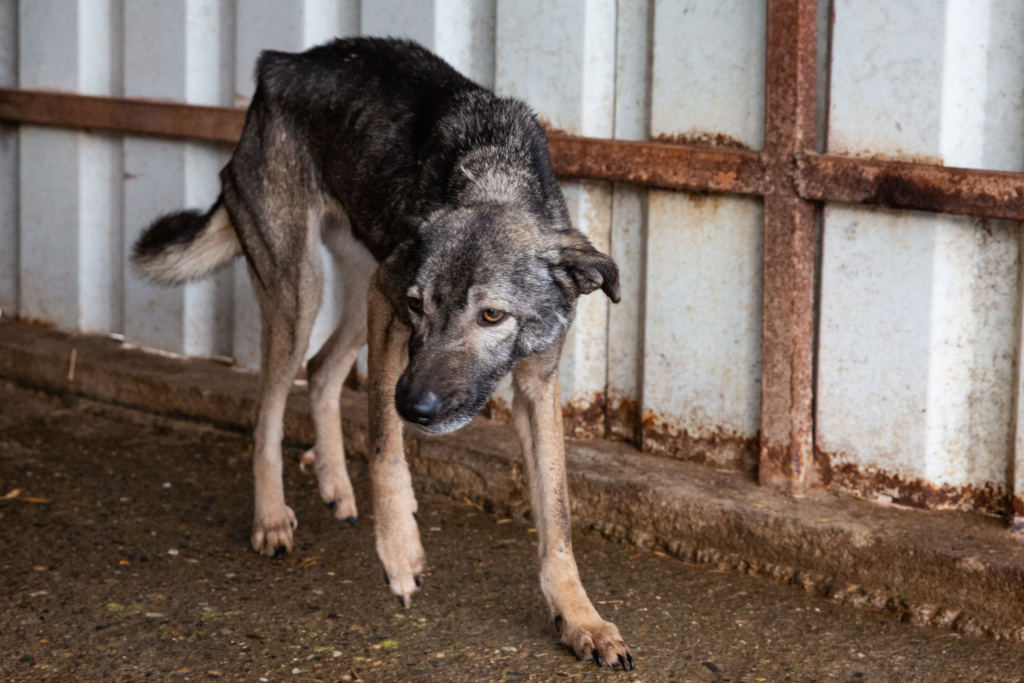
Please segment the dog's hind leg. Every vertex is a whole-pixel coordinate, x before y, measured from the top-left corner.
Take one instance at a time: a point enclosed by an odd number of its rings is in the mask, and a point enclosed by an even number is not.
[[[310,206],[304,196],[280,178],[273,178],[273,187],[289,189],[274,194],[253,183],[245,186],[250,194],[244,197],[228,173],[224,173],[223,197],[242,243],[261,314],[261,368],[254,440],[255,509],[251,541],[254,549],[265,555],[274,556],[291,551],[293,530],[297,523],[294,513],[285,503],[282,476],[283,421],[287,398],[308,346],[309,337],[321,299],[322,273],[320,257],[314,245],[319,233],[319,212]],[[279,171],[275,165],[265,164],[267,176]],[[236,160],[243,149],[244,141],[236,152]]]
[[[287,398],[308,346],[309,337],[319,304],[322,281],[318,254],[313,253],[313,257],[301,259],[304,263],[286,278],[276,281],[273,295],[256,287],[262,318],[262,343],[260,385],[254,441],[255,504],[252,544],[257,551],[270,556],[290,552],[292,547],[292,532],[297,523],[294,513],[285,503],[283,490],[281,445],[283,436],[283,421]]]
[[[339,249],[333,248],[343,282],[343,296],[341,318],[338,326],[314,357],[307,363],[312,412],[316,435],[312,458],[322,500],[332,508],[335,518],[354,524],[358,515],[352,486],[346,469],[340,410],[340,398],[343,383],[366,339],[367,309],[367,292],[369,281],[376,264],[369,252],[357,245],[349,244],[344,253],[339,253]],[[328,246],[337,246],[338,239]],[[326,242],[331,231],[327,228]],[[333,229],[347,230],[347,226]],[[353,241],[349,232],[348,240]]]
[[[582,586],[572,550],[570,508],[565,464],[564,441],[557,368],[561,344],[556,344],[552,349],[520,361],[513,374],[515,391],[513,406],[514,421],[523,449],[530,492],[532,514],[538,533],[541,566],[540,583],[562,641],[571,648],[579,659],[594,660],[601,665],[634,669],[633,660],[615,625],[602,619],[592,604]]]
[[[419,586],[419,577],[425,565],[425,558],[415,517],[416,505],[410,472],[404,455],[401,420],[396,411],[394,395],[397,382],[407,363],[407,349],[410,330],[397,318],[384,295],[372,281],[368,297],[369,345],[369,420],[371,446],[370,469],[373,491],[376,546],[390,588],[408,609],[413,594]]]

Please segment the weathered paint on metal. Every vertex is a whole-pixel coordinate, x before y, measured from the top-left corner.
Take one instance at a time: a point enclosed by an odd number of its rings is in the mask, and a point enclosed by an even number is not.
[[[642,392],[643,344],[642,340],[645,267],[644,263],[647,189],[633,184],[617,183],[613,186],[610,254],[619,266],[620,303],[610,307],[608,325],[607,395],[605,407],[606,435],[639,444],[639,406]],[[649,105],[650,53],[652,27],[651,16],[652,3],[647,0],[619,0],[617,4],[615,114],[614,131],[616,139],[645,140],[649,137],[650,109]]]
[[[750,195],[764,194],[766,185],[759,155],[755,152],[741,150],[692,147],[667,143],[593,139],[550,133],[548,137],[552,162],[556,172],[563,177],[624,181],[654,188]]]
[[[722,467],[741,467],[733,441],[756,438],[759,429],[762,232],[762,202],[752,198],[678,193],[651,189],[648,199],[643,345],[642,444],[653,452],[702,459]],[[667,143],[646,143],[653,155],[694,155],[681,169],[700,168],[698,184],[758,194],[767,190],[759,154],[749,151],[763,145],[764,19],[763,4],[730,0],[718,3],[656,1],[654,7],[655,20],[651,72],[651,136],[675,140],[722,141],[743,149],[685,147]],[[735,166],[711,167],[727,159]],[[673,187],[688,189],[685,177]]]
[[[832,205],[826,209],[817,390],[816,443],[821,452],[846,457],[827,463],[832,469],[851,464],[863,470],[955,488],[1006,487],[1012,437],[1018,281],[1018,227],[1009,223],[957,217],[923,215]]]
[[[991,510],[1007,510],[1017,387],[1014,363],[1019,353],[1019,227],[1006,222],[832,205],[826,208],[822,259],[821,316],[817,390],[816,444],[830,472],[868,473],[833,479],[835,488],[888,477],[905,484],[918,481],[943,495],[918,495],[923,504],[940,504],[951,495],[958,505],[985,505]],[[1024,26],[1024,5],[993,0],[969,3],[911,0],[895,5],[882,1],[836,0],[828,154],[879,156],[890,161],[807,156],[800,160],[800,188],[806,196],[909,209],[930,208],[952,213],[1019,218],[1024,186],[1019,175],[948,167],[979,167],[1019,172],[1024,166],[1024,122],[1019,115],[1024,95],[1024,47],[1013,38]],[[946,168],[907,161],[939,160]]]
[[[797,181],[800,194],[804,199],[875,205],[895,209],[910,209],[982,217],[1024,220],[1024,174],[1018,173],[957,168],[889,160],[856,159],[831,155],[803,154],[797,160]]]
[[[229,157],[229,146],[128,136],[123,140],[124,202],[121,258],[124,278],[124,337],[131,343],[190,354],[231,355],[231,279],[229,271],[219,272],[211,278],[172,289],[160,287],[139,279],[128,263],[131,246],[141,231],[159,215],[186,207],[211,206],[219,192],[218,173]],[[162,98],[209,106],[225,105],[233,101],[233,73],[230,60],[221,60],[219,4],[214,0],[203,0],[177,5],[151,0],[137,0],[124,7],[124,92],[129,97]]]
[[[822,484],[832,489],[859,496],[871,500],[884,496],[887,502],[919,508],[939,510],[975,510],[997,515],[1008,515],[1012,509],[1011,497],[1003,484],[989,482],[977,485],[960,485],[938,484],[926,478],[911,478],[885,471],[860,466],[849,457],[840,453],[829,453],[818,451],[815,458],[821,465]]]
[[[651,131],[653,135],[707,136],[710,140],[722,136],[734,139],[750,149],[760,149],[764,143],[765,98],[765,0],[654,0],[653,66],[651,76]]]
[[[761,361],[762,204],[759,200],[709,195],[703,196],[652,190],[649,196],[646,266],[642,424],[644,450],[683,457],[698,457],[722,467],[739,466],[737,455],[759,431]]]
[[[791,174],[792,154],[798,150],[815,149],[817,53],[817,0],[769,0],[767,24],[767,71],[764,163],[773,183],[764,200],[763,315],[760,454],[759,482],[800,491],[813,482],[813,394],[815,251],[813,205],[798,196]]]
[[[120,176],[120,152],[117,141],[107,136],[22,125],[19,132],[20,199],[19,208],[20,237],[19,242],[19,312],[22,316],[53,322],[63,328],[103,331],[121,326],[118,223],[122,200],[115,180]],[[112,95],[117,93],[118,54],[110,47],[110,32],[116,9],[111,2],[100,0],[77,12],[67,3],[22,3],[19,7],[19,82],[23,87],[62,89],[86,94]]]
[[[757,476],[759,464],[759,440],[757,435],[752,436],[721,429],[705,430],[695,433],[679,427],[676,420],[663,421],[652,411],[645,411],[641,422],[642,438],[642,447],[645,452],[742,472],[753,478]]]

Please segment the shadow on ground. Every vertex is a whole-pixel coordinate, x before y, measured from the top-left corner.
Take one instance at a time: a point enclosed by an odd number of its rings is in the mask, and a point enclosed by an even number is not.
[[[558,643],[537,586],[535,538],[528,521],[503,519],[441,496],[424,496],[420,503],[420,524],[430,567],[409,613],[388,593],[373,549],[371,507],[362,463],[352,463],[362,516],[355,529],[335,523],[318,498],[313,477],[299,472],[293,450],[285,474],[287,496],[299,519],[295,553],[278,561],[261,558],[248,548],[252,496],[248,439],[241,435],[67,397],[53,397],[0,382],[0,498],[0,535],[5,551],[0,561],[0,676],[1,680],[166,681],[231,680],[266,681],[545,681],[613,679],[631,681],[929,681],[1024,681],[1024,646],[898,623],[889,614],[848,608],[765,580],[693,566],[656,553],[638,552],[577,531],[575,549],[586,588],[605,617],[616,622],[636,656],[638,671],[625,673],[578,662]]]

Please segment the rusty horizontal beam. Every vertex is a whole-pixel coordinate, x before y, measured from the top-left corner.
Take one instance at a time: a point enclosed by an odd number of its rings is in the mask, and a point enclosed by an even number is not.
[[[766,176],[759,154],[751,151],[698,147],[656,142],[641,142],[588,138],[549,133],[548,137],[551,161],[557,175],[568,178],[628,182],[663,189],[753,195],[763,195],[766,191]]]
[[[946,167],[935,165],[894,161],[861,159],[809,153],[798,157],[796,181],[800,197],[809,200],[875,205],[896,209],[905,209],[1000,219],[1024,220],[1024,174],[1017,173]]]
[[[76,128],[163,137],[233,143],[239,140],[245,117],[245,110],[135,99],[100,97],[63,93],[13,89],[0,89],[0,120],[21,123],[70,128]]]
[[[1024,174],[943,167],[933,165],[863,159],[806,153],[797,156],[794,179],[798,195],[804,200],[845,202],[984,217],[1024,220]],[[552,133],[548,136],[555,173],[568,178],[630,182],[657,188],[705,192],[763,195],[772,190],[761,154],[749,151],[689,146],[666,143],[592,139]],[[238,141],[244,121],[244,110],[137,99],[100,97],[54,92],[0,88],[0,121],[184,139],[232,143]]]

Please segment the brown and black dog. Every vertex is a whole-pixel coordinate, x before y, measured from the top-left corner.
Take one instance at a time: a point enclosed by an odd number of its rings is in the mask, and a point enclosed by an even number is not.
[[[368,342],[371,464],[377,550],[392,590],[408,605],[424,566],[412,482],[403,451],[403,420],[433,434],[448,433],[468,423],[483,407],[502,376],[514,374],[514,420],[524,453],[541,560],[540,583],[561,636],[579,658],[633,669],[633,658],[615,626],[599,617],[581,584],[573,555],[557,365],[578,297],[600,288],[614,301],[619,301],[618,268],[572,226],[549,160],[545,134],[527,105],[515,99],[500,98],[470,81],[414,42],[356,37],[335,41],[298,54],[266,52],[259,59],[256,88],[240,142],[221,174],[222,194],[208,212],[185,211],[159,218],[137,241],[132,257],[137,272],[154,282],[174,284],[205,276],[241,255],[246,259],[262,314],[262,370],[254,441],[255,505],[252,544],[261,554],[274,555],[291,550],[295,515],[284,501],[281,454],[282,424],[287,394],[306,352],[323,285],[317,244],[323,242],[336,260],[344,283],[343,320],[308,365],[316,437],[314,462],[321,495],[339,520],[356,521],[357,509],[345,465],[340,416],[341,386],[363,344]]]

